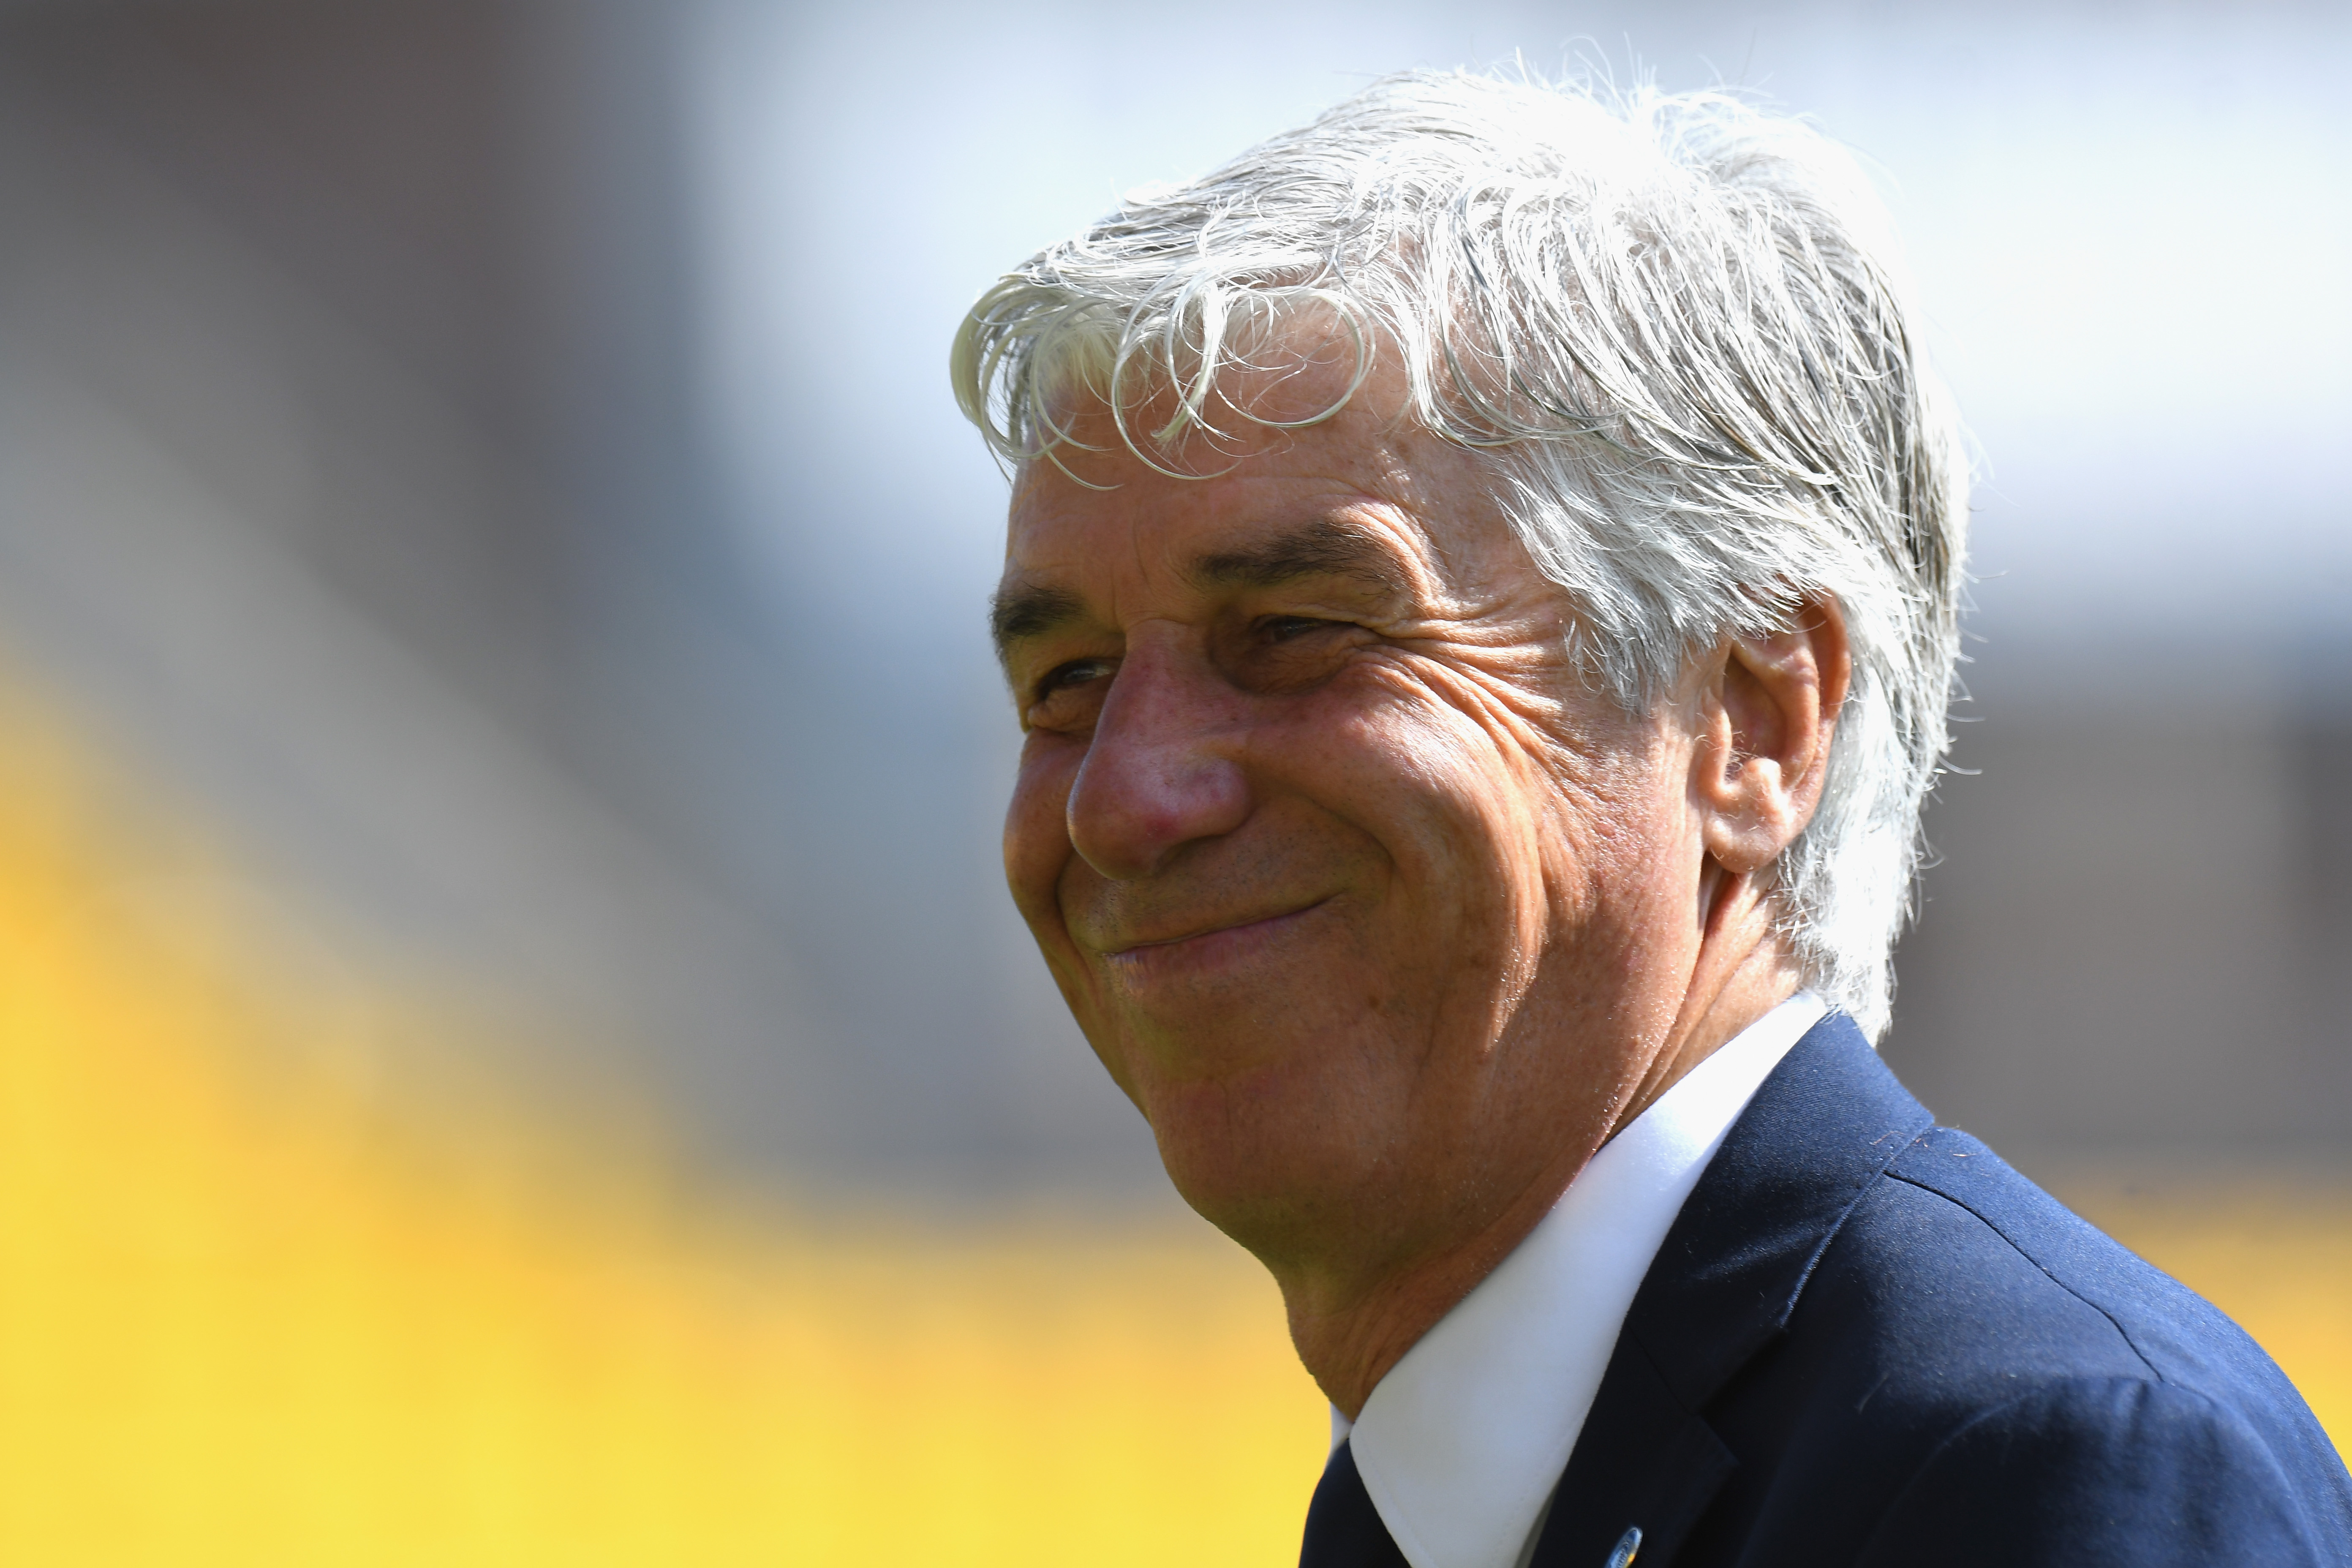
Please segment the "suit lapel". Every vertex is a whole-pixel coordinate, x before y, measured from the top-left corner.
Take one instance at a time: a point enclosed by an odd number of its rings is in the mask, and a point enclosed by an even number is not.
[[[1343,1440],[1333,1452],[1312,1499],[1303,1536],[1300,1568],[1408,1568],[1407,1562],[1388,1531],[1360,1479],[1349,1444]]]
[[[1639,1529],[1638,1568],[1664,1564],[1738,1462],[1704,1419],[1685,1410],[1645,1353],[1621,1340],[1557,1493],[1531,1568],[1601,1568],[1629,1529]]]
[[[1738,1462],[1703,1416],[1715,1394],[1785,1327],[1811,1269],[1866,1187],[1933,1120],[1884,1067],[1851,1019],[1832,1013],[1799,1041],[1760,1088],[1694,1188],[1637,1293],[1556,1496],[1532,1568],[1600,1568],[1631,1526],[1642,1531],[1637,1568],[1664,1568]]]

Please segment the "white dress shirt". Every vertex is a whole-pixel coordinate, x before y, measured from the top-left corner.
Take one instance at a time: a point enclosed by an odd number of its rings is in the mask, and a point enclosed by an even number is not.
[[[1518,1247],[1406,1352],[1371,1392],[1353,1426],[1334,1408],[1332,1446],[1348,1439],[1368,1495],[1412,1568],[1519,1568],[1531,1554],[1552,1497],[1608,1363],[1626,1312],[1668,1229],[1732,1125],[1780,1059],[1829,1009],[1814,994],[1800,991],[1709,1056],[1600,1150]]]

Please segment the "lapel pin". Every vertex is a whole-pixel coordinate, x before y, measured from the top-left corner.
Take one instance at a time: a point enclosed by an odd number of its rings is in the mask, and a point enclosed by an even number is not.
[[[1638,1526],[1629,1527],[1618,1542],[1607,1560],[1605,1568],[1631,1568],[1637,1553],[1643,1535]]]

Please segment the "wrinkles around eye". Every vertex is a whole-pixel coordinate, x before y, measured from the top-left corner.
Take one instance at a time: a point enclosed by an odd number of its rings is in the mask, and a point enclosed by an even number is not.
[[[1024,715],[1024,730],[1063,730],[1080,721],[1093,706],[1100,686],[1116,673],[1118,660],[1098,657],[1067,661],[1052,668],[1035,682]]]

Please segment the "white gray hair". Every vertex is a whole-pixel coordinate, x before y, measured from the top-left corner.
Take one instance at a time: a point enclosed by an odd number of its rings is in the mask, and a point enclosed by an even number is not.
[[[951,364],[959,401],[1001,457],[1015,465],[1055,456],[1073,387],[1109,405],[1131,450],[1159,467],[1186,427],[1208,433],[1217,375],[1302,308],[1335,312],[1356,346],[1358,386],[1379,353],[1400,356],[1412,416],[1444,439],[1492,452],[1500,501],[1533,559],[1575,605],[1577,658],[1630,712],[1647,709],[1696,654],[1729,637],[1785,629],[1807,598],[1833,595],[1846,618],[1853,665],[1818,814],[1775,868],[1780,925],[1811,985],[1877,1037],[1890,1016],[1892,954],[1923,856],[1920,812],[1948,742],[1947,711],[1958,654],[1968,469],[1958,423],[1928,365],[1885,211],[1849,156],[1820,132],[1720,92],[1603,91],[1460,73],[1391,76],[1198,181],[1140,191],[1082,234],[1045,249],[980,298],[959,331]],[[1140,442],[1125,420],[1148,384],[1174,397],[1175,418]]]

